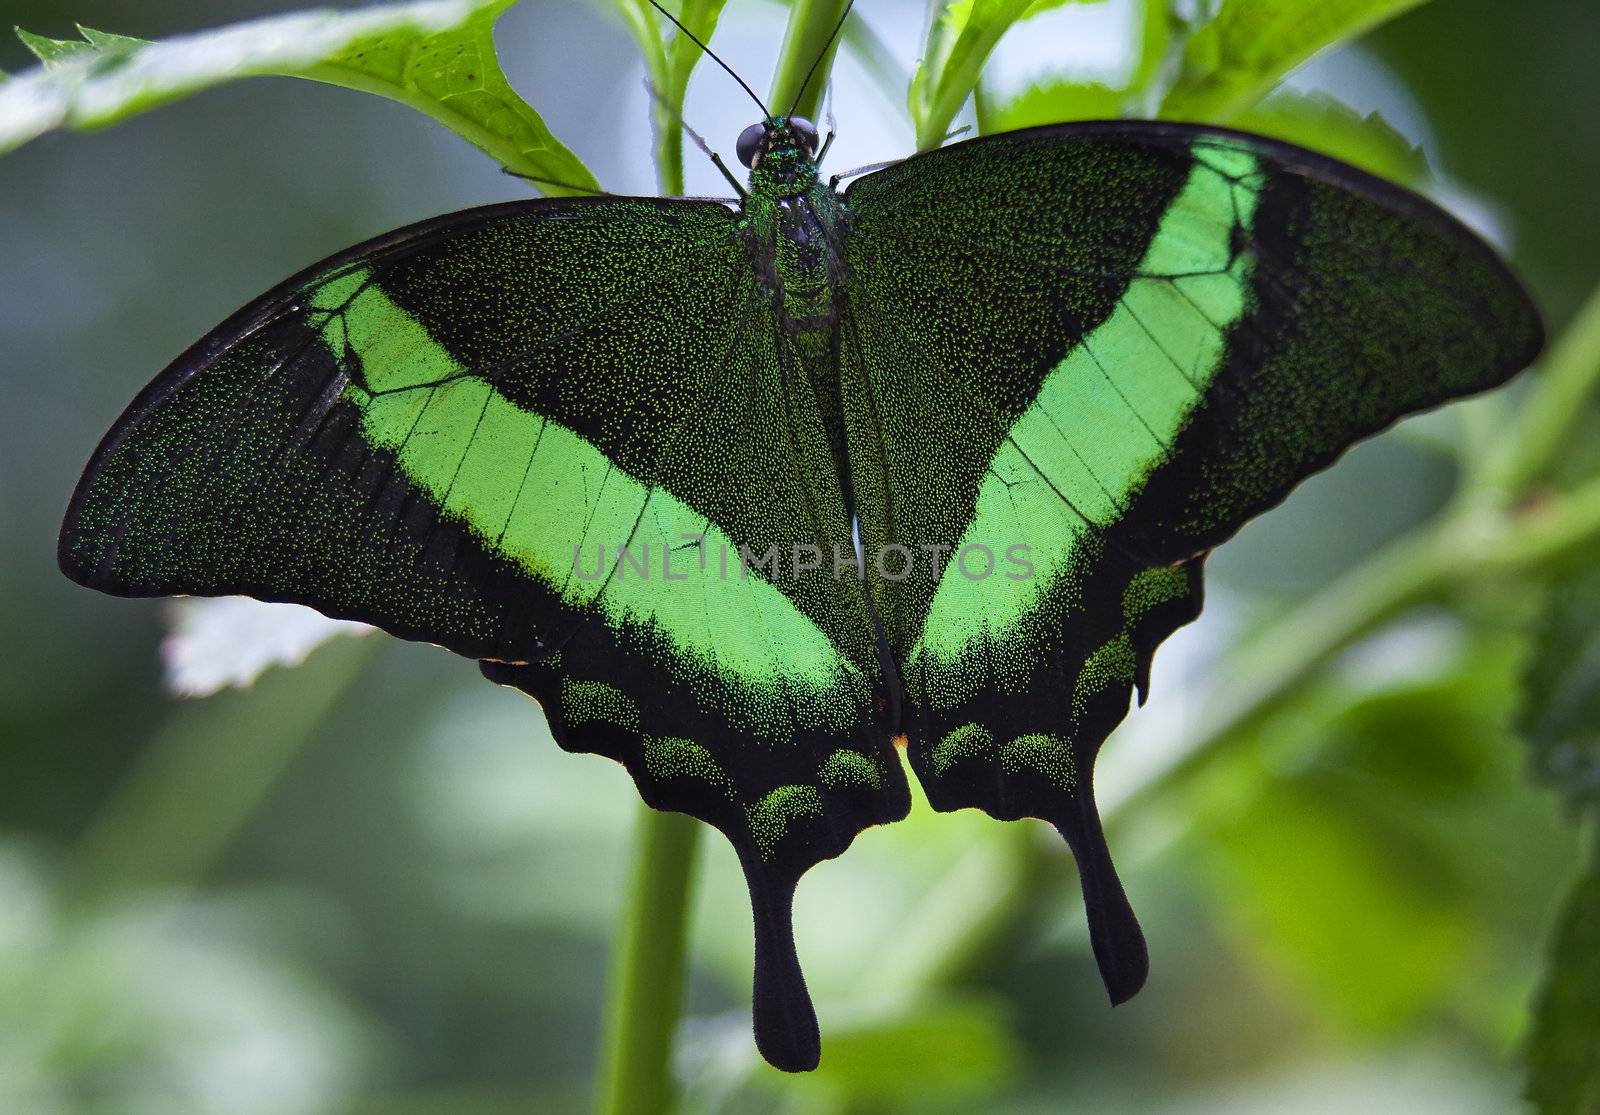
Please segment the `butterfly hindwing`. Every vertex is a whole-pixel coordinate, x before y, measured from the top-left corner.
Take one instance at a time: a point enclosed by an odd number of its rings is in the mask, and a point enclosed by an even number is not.
[[[1035,129],[958,144],[858,180],[847,192],[851,286],[842,379],[862,537],[870,551],[889,546],[932,557],[904,578],[880,577],[871,589],[905,684],[911,762],[937,809],[978,806],[1001,818],[1036,815],[1058,826],[1077,854],[1097,957],[1114,1001],[1136,991],[1145,973],[1144,945],[1106,853],[1091,789],[1094,755],[1147,679],[1154,647],[1200,611],[1202,556],[1351,444],[1407,414],[1500,383],[1528,363],[1541,345],[1539,318],[1516,281],[1478,240],[1426,201],[1327,159],[1258,137],[1183,125],[1116,122]]]
[[[689,812],[719,827],[735,844],[751,884],[758,934],[757,1034],[771,1060],[802,1068],[816,1063],[816,1027],[794,957],[788,910],[796,879],[816,861],[839,853],[863,826],[903,816],[909,801],[892,747],[877,649],[859,580],[795,574],[852,543],[838,472],[815,400],[753,275],[731,211],[720,204],[608,198],[523,203],[463,213],[396,233],[316,266],[236,315],[162,374],[130,407],[93,458],[62,529],[61,565],[77,581],[124,595],[240,593],[303,603],[484,660],[486,674],[538,697],[562,746],[623,761],[652,805]]]

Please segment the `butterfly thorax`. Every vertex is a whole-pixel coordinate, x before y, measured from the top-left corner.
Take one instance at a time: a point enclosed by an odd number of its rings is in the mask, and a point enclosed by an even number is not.
[[[837,320],[837,296],[843,277],[843,212],[838,194],[821,178],[811,152],[799,143],[776,142],[761,151],[753,166],[738,228],[748,247],[756,276],[772,300],[784,327],[795,334],[830,331]]]

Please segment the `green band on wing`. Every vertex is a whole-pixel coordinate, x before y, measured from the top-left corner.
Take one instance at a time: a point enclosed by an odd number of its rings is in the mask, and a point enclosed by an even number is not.
[[[1261,189],[1254,155],[1209,141],[1195,148],[1195,163],[1113,313],[1059,362],[995,454],[961,546],[984,545],[997,554],[1025,543],[1032,577],[969,577],[954,562],[945,568],[911,658],[925,657],[930,692],[939,703],[953,704],[969,695],[975,682],[959,664],[965,655],[979,648],[1018,645],[1017,629],[1043,598],[1053,594],[1071,606],[1069,572],[1090,558],[1098,533],[1119,520],[1167,453],[1224,360],[1228,333],[1246,312],[1252,260],[1234,251],[1240,233],[1251,226]]]
[[[395,452],[405,475],[427,495],[444,516],[463,522],[485,547],[515,562],[575,607],[598,605],[611,627],[665,633],[679,651],[745,691],[735,710],[757,725],[785,723],[791,703],[803,704],[842,729],[856,719],[840,675],[858,673],[820,629],[768,580],[727,574],[719,561],[702,559],[702,553],[737,553],[737,546],[702,515],[661,488],[649,488],[615,468],[602,452],[574,431],[511,403],[484,379],[461,367],[415,318],[393,302],[367,271],[353,271],[317,288],[311,305],[329,314],[321,334],[334,351],[358,353],[366,383],[348,385],[343,397],[362,410],[362,432],[373,445]],[[684,536],[703,536],[703,550],[684,552]],[[616,575],[604,576],[598,558],[601,546]],[[780,690],[784,684],[808,690],[788,698]]]

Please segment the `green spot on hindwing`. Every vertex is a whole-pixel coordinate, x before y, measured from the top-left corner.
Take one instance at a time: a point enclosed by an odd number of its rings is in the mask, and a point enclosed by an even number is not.
[[[968,723],[951,730],[932,748],[930,757],[935,773],[942,775],[958,760],[993,756],[994,738],[988,729],[977,723]]]
[[[705,747],[689,739],[671,737],[658,739],[653,738],[646,741],[643,753],[645,769],[652,777],[663,780],[678,778],[694,778],[709,784],[731,799],[734,795],[733,783],[727,774]]]
[[[1130,580],[1123,593],[1123,616],[1130,627],[1151,610],[1162,604],[1185,597],[1191,590],[1187,571],[1179,566],[1158,566],[1141,571]]]
[[[562,714],[568,724],[600,722],[627,729],[637,731],[640,725],[638,706],[618,688],[602,682],[568,679],[563,680],[562,695]]]
[[[791,821],[802,816],[823,814],[820,795],[816,787],[803,785],[786,785],[775,788],[745,810],[750,830],[763,858],[770,858],[778,843],[785,834]]]
[[[1118,684],[1132,684],[1137,670],[1136,656],[1129,636],[1124,632],[1100,647],[1085,660],[1074,686],[1073,699],[1073,714],[1079,718],[1084,715],[1090,702],[1101,693]]]
[[[1006,771],[1014,773],[1028,768],[1042,775],[1064,791],[1071,791],[1076,784],[1076,766],[1070,741],[1062,737],[1044,733],[1028,733],[1007,742],[1001,749],[1002,766]]]
[[[853,750],[841,749],[832,753],[820,766],[818,776],[822,784],[832,789],[838,789],[851,785],[863,785],[877,789],[881,787],[880,775],[874,764],[864,755]]]

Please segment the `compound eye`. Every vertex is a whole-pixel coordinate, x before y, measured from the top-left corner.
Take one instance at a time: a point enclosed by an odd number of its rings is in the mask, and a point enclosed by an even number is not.
[[[791,132],[799,142],[808,152],[813,153],[817,150],[818,138],[818,131],[814,123],[805,118],[797,116],[790,116],[787,122]]]
[[[765,123],[757,123],[748,127],[741,132],[736,144],[736,153],[740,162],[747,167],[753,167],[756,159],[761,151],[767,130]]]

